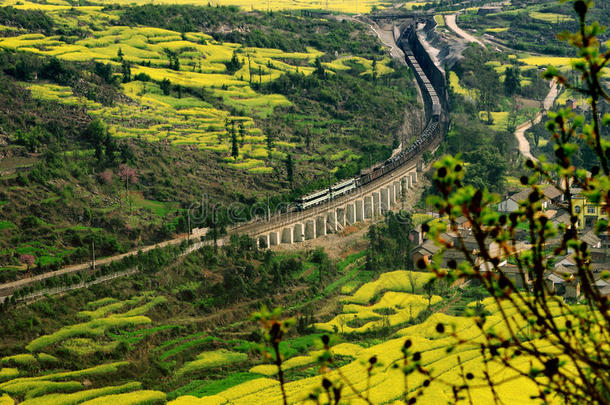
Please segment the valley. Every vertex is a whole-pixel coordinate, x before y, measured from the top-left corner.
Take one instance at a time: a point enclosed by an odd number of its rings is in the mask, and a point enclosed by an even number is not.
[[[5,0],[0,11],[0,405],[100,404],[467,404],[608,403],[610,277],[608,209],[609,54],[606,33],[585,21],[610,22],[610,7],[581,1],[366,1],[218,0],[202,5],[194,2],[48,1]]]

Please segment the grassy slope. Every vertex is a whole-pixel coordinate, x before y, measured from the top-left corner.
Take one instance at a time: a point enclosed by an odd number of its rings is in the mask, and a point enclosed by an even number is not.
[[[408,337],[413,343],[412,353],[420,350],[425,365],[452,382],[457,376],[456,353],[460,354],[467,370],[480,377],[481,360],[478,347],[460,346],[449,356],[445,350],[452,339],[435,331],[440,321],[451,329],[453,324],[461,337],[472,338],[479,332],[471,318],[463,316],[467,310],[475,314],[474,300],[479,292],[469,289],[456,293],[446,287],[434,290],[429,309],[423,286],[429,275],[417,272],[412,279],[404,270],[380,275],[365,271],[360,252],[347,257],[337,264],[338,273],[327,270],[321,284],[316,281],[319,263],[305,280],[301,270],[290,262],[294,260],[308,266],[311,260],[320,261],[320,255],[299,253],[269,255],[233,246],[226,247],[216,263],[209,251],[191,254],[182,261],[156,273],[148,273],[146,279],[124,279],[71,294],[59,300],[48,299],[25,308],[12,309],[6,314],[9,321],[1,333],[0,357],[5,368],[17,368],[21,378],[7,377],[0,387],[17,399],[57,400],[83,396],[92,397],[130,391],[137,395],[162,395],[167,392],[169,399],[187,395],[203,396],[216,395],[243,403],[281,401],[272,366],[258,366],[262,360],[253,349],[260,335],[244,316],[259,307],[261,286],[275,286],[263,292],[263,301],[275,295],[274,304],[313,303],[323,287],[356,270],[359,288],[348,296],[324,295],[314,306],[291,313],[311,323],[310,314],[321,308],[324,314],[316,320],[336,322],[335,315],[360,318],[365,322],[375,316],[404,319],[362,333],[347,333],[331,338],[335,362],[359,389],[364,389],[366,374],[363,364],[372,354],[377,355],[383,366],[374,372],[372,398],[393,401],[401,395],[402,375],[387,365],[401,359],[400,348]],[[302,399],[320,384],[316,359],[321,353],[320,333],[295,327],[279,346],[286,360],[286,377],[291,401]],[[249,299],[233,303],[234,291],[226,291],[227,296],[218,295],[231,275],[233,265],[250,265],[251,281],[268,279],[270,283],[258,282],[238,295]],[[527,399],[531,387],[522,379],[499,386],[502,397]],[[486,328],[499,323],[498,310],[491,302],[483,301],[483,308],[488,313]],[[446,399],[450,394],[443,385],[426,391],[426,401]],[[38,356],[7,356],[24,353],[24,345],[37,346]],[[415,374],[409,385],[414,388],[424,381]],[[489,392],[483,390],[475,392],[476,398],[487,399]],[[354,305],[353,301],[369,303],[372,307]],[[87,338],[73,338],[75,330]],[[50,336],[32,340],[44,332]],[[146,292],[153,285],[156,292]],[[221,277],[218,269],[226,269]],[[270,281],[281,276],[282,281]]]
[[[286,306],[298,304],[301,314],[311,313],[313,302],[318,307],[324,304],[331,293],[323,293],[320,288],[358,269],[360,279],[366,281],[373,275],[362,270],[363,263],[359,254],[346,258],[335,273],[323,256],[306,253],[268,254],[230,244],[217,259],[209,249],[189,255],[162,271],[148,273],[145,279],[138,277],[124,279],[72,293],[60,299],[46,299],[32,305],[3,312],[3,318],[7,319],[0,334],[0,355],[5,367],[18,367],[21,377],[37,376],[42,369],[55,372],[86,369],[106,363],[128,359],[129,365],[117,373],[94,378],[82,373],[93,382],[91,388],[120,385],[135,380],[143,383],[143,387],[170,392],[194,380],[209,380],[191,387],[202,394],[219,392],[228,385],[220,380],[227,376],[227,368],[218,368],[218,360],[227,356],[240,362],[228,370],[246,372],[259,360],[250,354],[255,327],[242,314],[252,312],[270,295],[279,294],[279,302]],[[316,348],[317,335],[300,337],[292,336],[290,342],[282,345],[282,351],[291,358]],[[58,360],[51,361],[28,357],[28,364],[15,361],[27,356],[7,357],[14,354],[27,353],[28,349],[54,355]],[[199,363],[192,364],[182,371],[185,375],[175,374],[203,352],[214,352],[215,360],[198,371]],[[234,380],[229,386],[254,377],[243,376]],[[324,275],[321,284],[317,278],[321,267]],[[213,381],[219,381],[215,387],[202,388]],[[245,285],[237,282],[242,276],[247,280]],[[25,392],[14,396],[22,399]],[[238,270],[243,265],[247,270]]]
[[[98,257],[164,238],[184,229],[183,213],[179,209],[201,199],[202,193],[225,201],[236,200],[251,204],[268,190],[289,199],[284,160],[287,152],[293,154],[297,183],[304,191],[319,185],[319,174],[333,169],[340,176],[353,175],[361,166],[384,157],[392,140],[388,135],[400,127],[403,109],[414,99],[408,72],[383,60],[377,40],[362,25],[294,15],[242,13],[235,9],[199,8],[194,9],[142,7],[115,10],[84,7],[73,9],[29,3],[15,6],[10,16],[20,37],[4,32],[8,46],[50,55],[59,51],[63,71],[54,75],[49,57],[33,58],[27,53],[2,52],[2,64],[6,74],[2,86],[2,98],[24,102],[3,102],[0,112],[5,129],[2,166],[0,200],[7,202],[0,209],[0,266],[18,266],[17,258],[23,253],[34,254],[40,264],[56,265],[86,259],[91,238],[95,237]],[[245,67],[231,76],[247,86],[223,89],[195,81],[163,96],[158,83],[135,81],[122,85],[106,83],[91,62],[71,62],[73,54],[88,60],[87,51],[103,62],[114,65],[114,75],[121,76],[115,53],[123,46],[125,57],[132,65],[132,76],[141,71],[170,73],[163,48],[180,40],[181,33],[135,25],[142,23],[170,29],[208,29],[211,35],[185,34],[187,45],[205,52],[225,50],[217,55],[213,53],[204,69],[224,69],[237,45],[225,41],[234,40],[249,46],[265,46],[279,49],[248,48],[255,66],[273,64],[274,78],[287,71],[313,72],[314,55],[321,55],[327,78],[300,82],[290,91],[269,92],[265,81],[263,91],[243,77]],[[94,148],[85,130],[92,118],[102,118],[114,135],[121,135],[110,163],[96,158]],[[231,143],[224,117],[240,117],[237,122],[245,122],[245,142],[235,163],[227,154]],[[139,179],[130,189],[131,211],[118,175],[118,164],[125,162],[136,169]],[[17,130],[28,134],[41,128],[47,139],[30,149],[18,145]],[[182,51],[179,59],[185,75],[191,74],[189,62],[197,60],[197,52]],[[151,36],[141,50],[130,47],[138,35],[149,32]],[[247,27],[248,34],[227,34],[228,23]],[[215,124],[192,126],[209,111]],[[378,58],[378,79],[372,82],[372,57]],[[267,99],[291,104],[275,112]],[[131,24],[133,29],[120,28],[116,38],[111,33],[115,24]],[[206,144],[188,139],[197,132],[206,137]],[[273,135],[271,159],[266,146],[266,134]],[[0,270],[7,279],[24,270]],[[222,148],[217,153],[204,146],[217,145],[220,136]],[[136,55],[144,49],[152,59],[138,59]],[[99,176],[104,172],[112,172],[109,182]],[[349,95],[346,101],[334,99],[337,94]],[[50,155],[47,144],[58,144]],[[88,21],[87,25],[76,25],[77,20]],[[112,39],[108,49],[103,47],[108,38]],[[356,53],[361,59],[346,60]],[[316,92],[307,92],[312,82]],[[22,75],[24,65],[31,73]],[[335,63],[337,51],[342,62]],[[191,25],[185,27],[185,15]],[[154,17],[160,13],[168,19]]]

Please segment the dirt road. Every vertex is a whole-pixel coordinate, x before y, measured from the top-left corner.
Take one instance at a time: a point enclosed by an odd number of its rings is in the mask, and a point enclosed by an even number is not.
[[[525,157],[534,161],[538,160],[530,153],[530,144],[525,136],[525,132],[532,127],[532,121],[528,121],[518,126],[514,134],[518,142],[518,148],[520,153]],[[557,86],[555,81],[550,82],[550,89],[547,95],[543,101],[543,109],[538,113],[533,121],[534,125],[540,122],[543,116],[552,106],[559,92],[559,86]]]
[[[9,295],[14,291],[20,288],[33,283],[43,281],[49,278],[77,272],[90,269],[92,263],[88,262],[76,265],[68,266],[58,270],[37,275],[21,279],[16,281],[0,284],[0,297]],[[174,239],[147,246],[118,255],[96,260],[96,266],[108,264],[112,262],[119,261],[124,258],[130,256],[137,255],[139,251],[145,252],[157,248],[161,248],[170,245],[178,245],[187,239],[187,235],[183,235]],[[204,235],[204,231],[191,234],[191,239],[195,240]]]
[[[456,14],[452,14],[450,15],[445,15],[445,22],[447,26],[459,36],[469,42],[474,42],[485,48],[485,44],[481,41],[472,35],[466,32],[457,26],[456,21]]]

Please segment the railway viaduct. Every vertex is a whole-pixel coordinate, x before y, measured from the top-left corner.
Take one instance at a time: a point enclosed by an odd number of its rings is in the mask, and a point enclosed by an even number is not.
[[[351,193],[339,196],[327,202],[303,211],[286,212],[272,216],[266,221],[261,220],[240,225],[230,230],[231,234],[246,234],[255,239],[262,248],[284,244],[291,244],[313,239],[341,231],[345,227],[359,222],[370,221],[380,217],[394,207],[413,187],[421,173],[422,160],[421,153],[410,160],[386,174],[352,191]],[[394,30],[395,39],[401,48],[408,53],[412,52],[441,99],[442,109],[447,109],[444,75],[431,59],[425,47],[420,43],[415,25],[412,21],[404,31]],[[425,115],[431,116],[431,101],[429,97],[424,99]],[[441,124],[439,130],[441,134],[430,146],[437,146],[446,126]],[[422,86],[421,79],[417,83]],[[412,67],[407,58],[407,63]]]
[[[290,244],[313,239],[332,233],[340,232],[344,227],[357,223],[376,219],[387,212],[400,201],[418,180],[418,160],[413,160],[408,163],[348,194],[342,195],[324,204],[302,211],[283,213],[271,217],[269,221],[251,223],[232,229],[231,233],[247,234],[256,239],[261,247],[268,247],[283,244]]]

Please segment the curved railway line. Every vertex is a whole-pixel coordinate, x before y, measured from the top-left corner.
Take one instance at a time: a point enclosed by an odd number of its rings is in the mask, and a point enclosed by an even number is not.
[[[438,94],[444,94],[444,88],[439,93],[418,59],[418,55],[409,47],[402,45],[406,61],[413,71],[424,99],[427,123],[420,136],[410,145],[397,154],[384,161],[364,170],[356,177],[344,180],[329,187],[303,196],[281,213],[273,216],[266,221],[255,221],[232,228],[230,232],[234,234],[247,234],[259,240],[260,245],[271,246],[283,243],[292,243],[314,238],[338,231],[344,226],[372,218],[389,210],[394,203],[411,188],[413,183],[417,181],[417,162],[423,152],[439,142],[443,134],[443,104]],[[396,43],[407,43],[400,40],[404,35],[416,35],[413,31],[415,27],[411,26],[398,37]]]

